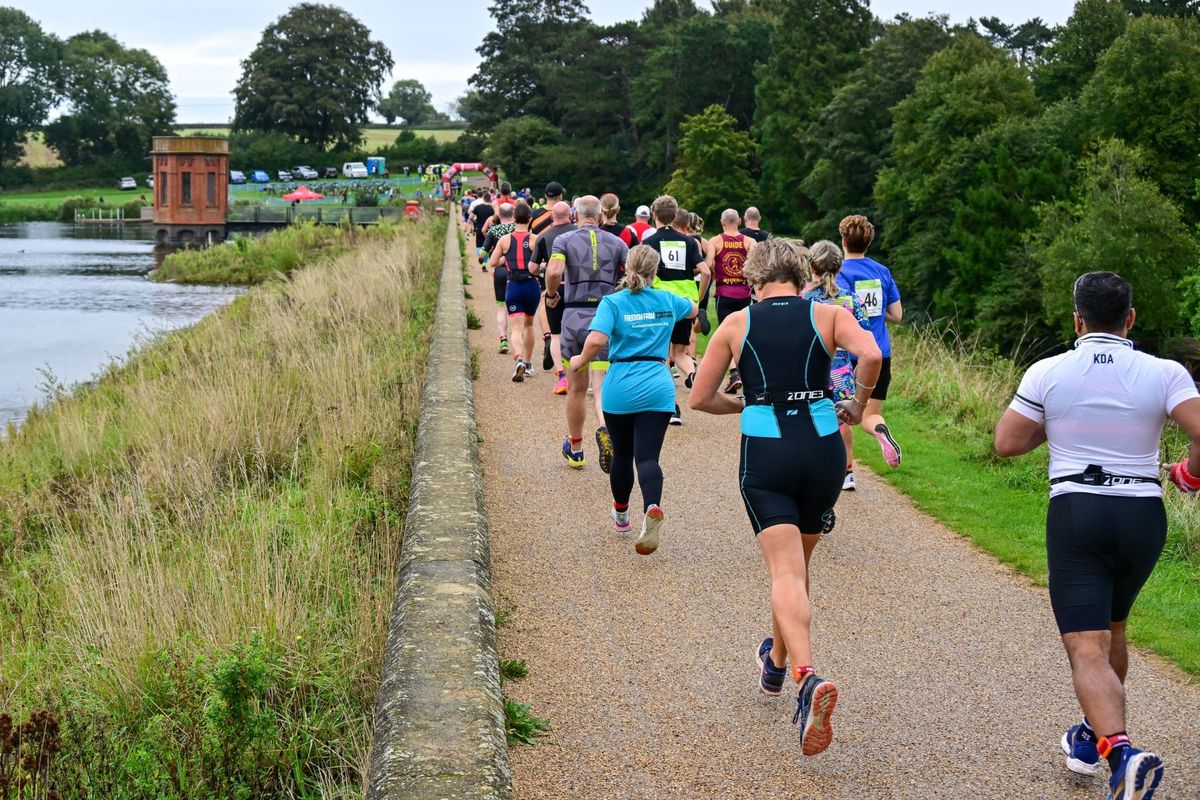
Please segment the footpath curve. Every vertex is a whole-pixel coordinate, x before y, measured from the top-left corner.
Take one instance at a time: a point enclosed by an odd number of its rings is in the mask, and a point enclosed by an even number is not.
[[[758,694],[753,650],[769,629],[768,581],[736,488],[738,422],[684,411],[684,427],[669,430],[663,456],[667,525],[659,552],[647,558],[634,554],[631,536],[612,531],[607,480],[596,465],[590,409],[585,444],[589,466],[578,472],[567,468],[558,452],[565,432],[564,398],[549,394],[553,376],[542,372],[513,385],[511,356],[497,354],[491,278],[472,266],[471,302],[484,327],[470,335],[481,365],[475,391],[497,608],[512,619],[499,633],[501,656],[527,660],[530,676],[507,690],[554,726],[542,744],[511,749],[513,783],[517,798],[840,798],[870,800],[982,797],[1103,798],[1106,778],[1079,779],[1064,769],[1058,737],[1079,716],[1046,594],[913,507],[907,499],[869,474],[859,474],[859,489],[838,501],[838,529],[819,546],[814,559],[814,650],[819,671],[840,685],[834,744],[821,756],[804,759],[792,718],[794,691],[773,699]],[[1135,651],[1130,672],[1130,729],[1139,744],[1163,754],[1167,765],[1161,798],[1195,798],[1200,784],[1200,690],[1173,669]]]

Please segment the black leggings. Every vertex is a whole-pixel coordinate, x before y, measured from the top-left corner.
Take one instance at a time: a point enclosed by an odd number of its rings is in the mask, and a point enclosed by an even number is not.
[[[610,470],[610,483],[614,501],[628,504],[634,484],[634,462],[636,462],[638,480],[641,489],[644,510],[653,505],[661,505],[663,474],[658,461],[672,412],[640,412],[629,414],[616,414],[605,411],[604,419],[613,444],[613,457]]]

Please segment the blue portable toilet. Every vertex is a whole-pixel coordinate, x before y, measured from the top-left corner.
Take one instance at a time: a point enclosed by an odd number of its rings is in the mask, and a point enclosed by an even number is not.
[[[380,176],[381,177],[387,174],[385,159],[384,157],[367,157],[366,162],[368,175]]]

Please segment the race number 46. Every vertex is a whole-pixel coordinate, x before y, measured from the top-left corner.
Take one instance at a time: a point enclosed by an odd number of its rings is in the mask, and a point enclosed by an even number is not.
[[[868,317],[876,317],[884,314],[882,282],[879,278],[872,280],[860,280],[855,282],[855,293],[864,307]]]

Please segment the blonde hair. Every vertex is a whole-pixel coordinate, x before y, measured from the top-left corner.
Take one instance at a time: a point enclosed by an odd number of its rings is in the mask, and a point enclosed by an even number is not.
[[[600,196],[602,221],[607,224],[615,224],[620,211],[620,205],[618,196],[612,193],[607,193]]]
[[[841,248],[830,240],[821,240],[816,242],[809,248],[810,264],[816,286],[822,290],[827,297],[832,298],[837,296],[840,292],[836,277],[842,267],[843,255]]]
[[[797,289],[806,284],[811,273],[809,251],[801,241],[797,240],[772,237],[754,246],[746,258],[743,271],[745,279],[756,287],[775,282],[785,282],[793,284]]]
[[[839,232],[849,252],[856,253],[865,253],[872,243],[875,235],[875,229],[871,222],[863,215],[851,215],[844,218],[839,225]]]
[[[659,264],[660,258],[658,251],[647,245],[639,244],[630,249],[627,258],[625,268],[625,276],[617,287],[618,290],[628,289],[631,294],[636,294],[652,284]]]

